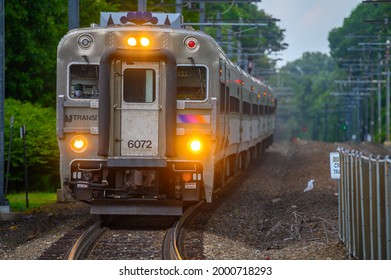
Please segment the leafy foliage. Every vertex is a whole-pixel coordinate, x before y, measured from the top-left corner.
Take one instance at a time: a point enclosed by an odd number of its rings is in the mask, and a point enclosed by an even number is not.
[[[380,74],[390,71],[389,56],[386,43],[391,37],[390,30],[390,23],[391,5],[384,3],[374,4],[359,4],[347,19],[346,18],[342,27],[333,29],[329,34],[329,38],[331,54],[336,61],[342,74],[339,78],[347,80],[380,80],[386,78]],[[386,97],[386,84],[383,84],[380,89],[379,94],[373,92],[372,96],[363,102],[356,102],[358,115],[362,117],[354,121],[358,123],[354,129],[360,140],[364,140],[364,136],[367,132],[369,125],[365,126],[366,123],[373,123],[376,128],[375,133],[375,139],[380,142],[385,139],[386,129],[384,125],[386,108],[383,104],[380,109],[374,106],[370,115],[376,115],[380,112],[382,123],[378,122],[377,117],[373,120],[369,120],[364,117],[370,102],[377,104],[379,97],[381,104],[385,103]],[[375,84],[350,84],[344,86],[343,91],[347,90],[359,92],[366,88],[375,87]],[[380,134],[378,131],[380,125]],[[359,126],[360,123],[364,125]]]
[[[65,22],[67,18],[63,7],[67,0],[51,0],[37,1],[15,0],[5,2],[5,23],[6,29],[5,36],[6,46],[5,69],[6,95],[21,100],[27,100],[33,102],[38,102],[46,106],[55,105],[55,76],[56,54],[56,47],[60,38],[66,31],[66,26]]]
[[[292,106],[290,115],[286,122],[289,122],[290,131],[286,131],[285,138],[300,138],[316,140],[332,140],[328,138],[332,132],[332,128],[328,126],[329,118],[326,121],[326,112],[333,103],[329,96],[332,86],[334,77],[333,72],[336,67],[332,58],[325,54],[318,52],[308,52],[303,54],[302,58],[289,63],[280,70],[278,78],[286,87],[290,88],[293,93],[292,99],[290,105]]]
[[[59,170],[58,166],[59,154],[56,137],[55,111],[50,108],[43,108],[38,105],[34,105],[28,102],[22,102],[8,97],[5,102],[5,124],[10,124],[11,117],[14,117],[13,129],[5,129],[5,149],[6,151],[5,158],[7,165],[9,156],[8,149],[12,132],[12,144],[10,166],[9,187],[9,191],[18,191],[23,189],[24,175],[24,154],[23,139],[20,137],[19,128],[25,125],[26,129],[26,155],[28,170],[28,177],[29,187],[34,191],[47,190],[52,191],[56,189],[59,183]]]
[[[376,106],[378,97],[375,93],[370,97],[360,94],[365,93],[366,88],[375,88],[375,84],[366,81],[386,79],[380,74],[389,71],[388,57],[386,43],[391,37],[388,18],[391,13],[391,5],[383,4],[367,4],[361,3],[346,17],[342,26],[331,30],[328,37],[330,49],[330,56],[318,53],[305,53],[302,58],[292,62],[283,67],[274,82],[278,85],[288,87],[292,90],[293,94],[290,111],[291,118],[284,123],[289,123],[290,130],[286,133],[293,137],[298,137],[307,139],[331,141],[342,141],[356,139],[360,141],[367,140],[366,136],[371,133],[370,128],[371,124],[378,126],[377,118],[371,119],[370,115],[375,116],[380,112],[383,121],[386,109],[384,107],[386,84],[382,84],[380,95],[382,107],[378,110]],[[384,121],[379,134],[377,126],[373,136],[378,140],[383,140],[385,134]]]
[[[339,65],[342,66],[342,62],[347,59],[357,58],[358,56],[362,55],[367,58],[377,59],[377,54],[379,50],[378,46],[371,44],[374,43],[385,43],[389,28],[388,23],[388,18],[391,13],[391,5],[368,5],[360,4],[352,12],[350,16],[345,19],[343,26],[334,29],[330,31],[329,36],[331,55],[333,58],[340,62]]]

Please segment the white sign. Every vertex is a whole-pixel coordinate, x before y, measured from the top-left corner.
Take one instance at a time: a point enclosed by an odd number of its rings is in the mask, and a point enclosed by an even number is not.
[[[340,179],[340,157],[338,152],[331,152],[330,155],[330,167],[331,179]]]

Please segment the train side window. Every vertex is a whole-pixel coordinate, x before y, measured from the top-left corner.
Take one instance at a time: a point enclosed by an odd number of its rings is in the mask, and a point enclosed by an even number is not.
[[[226,102],[226,114],[229,114],[230,110],[229,105],[228,101],[229,103],[229,98],[230,94],[229,96],[230,89],[227,85],[225,90],[226,98],[225,96]]]
[[[123,83],[123,98],[125,102],[132,103],[150,103],[154,102],[156,97],[155,88],[155,71],[151,69],[137,69],[129,68],[124,70]]]
[[[226,101],[225,100],[226,94],[225,92],[226,88],[224,83],[220,82],[220,114],[224,114],[225,112]]]
[[[258,115],[258,105],[257,104],[253,104],[252,107],[252,115]]]
[[[250,115],[250,109],[251,111],[250,107],[251,109],[250,103],[249,103],[245,101],[243,101],[242,106],[243,106],[242,110],[243,114]]]
[[[240,100],[237,98],[233,96],[230,96],[230,112],[233,113],[240,113]]]
[[[207,69],[203,66],[198,66],[191,65],[187,66],[177,66],[177,100],[183,100],[202,101],[206,99],[207,95]]]
[[[72,64],[69,68],[70,85],[69,88],[69,97],[77,99],[96,99],[99,97],[98,90],[98,84],[99,66],[90,64]]]
[[[264,114],[264,106],[263,105],[259,105],[259,113],[262,117]]]

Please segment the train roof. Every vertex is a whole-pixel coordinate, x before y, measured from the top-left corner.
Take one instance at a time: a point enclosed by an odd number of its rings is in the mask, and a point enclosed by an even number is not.
[[[100,17],[100,22],[99,26],[95,25],[95,30],[102,28],[106,29],[111,27],[116,29],[121,28],[134,27],[138,26],[141,30],[143,27],[150,30],[154,27],[159,28],[175,29],[177,32],[196,33],[208,37],[215,42],[216,47],[232,67],[236,68],[238,72],[252,80],[253,83],[257,83],[272,90],[272,88],[259,79],[251,75],[230,60],[219,44],[208,34],[201,31],[195,30],[190,27],[185,27],[183,24],[183,16],[178,13],[165,13],[157,12],[159,13],[143,12],[101,12]],[[79,31],[84,30],[89,28],[80,28]],[[76,30],[72,30],[77,32]]]
[[[165,26],[169,26],[173,28],[182,28],[183,20],[183,16],[178,13],[162,13],[140,12],[101,12],[100,17],[100,27],[106,27],[112,25],[121,25],[119,24],[128,25],[142,25]]]

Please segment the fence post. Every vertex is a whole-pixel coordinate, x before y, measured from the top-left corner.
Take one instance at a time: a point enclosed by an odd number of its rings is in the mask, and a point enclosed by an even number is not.
[[[344,154],[340,151],[339,156],[340,154],[340,180],[338,180],[338,210],[339,230],[339,236],[340,240],[343,240],[343,231],[342,212],[342,189],[344,185],[343,180],[344,182]]]
[[[358,256],[362,256],[362,241],[361,237],[362,231],[362,226],[361,214],[362,210],[361,197],[362,192],[361,191],[362,184],[361,155],[362,154],[358,153],[355,158],[355,204],[354,202],[355,208],[355,222],[356,220],[355,227],[354,235],[355,241],[355,255]]]
[[[369,158],[369,215],[370,235],[370,259],[373,260],[375,256],[375,248],[376,228],[374,224],[374,207],[373,202],[375,194],[374,195],[373,180],[373,176],[372,159],[372,155],[370,155]]]
[[[352,255],[351,249],[350,236],[350,211],[349,213],[350,207],[350,183],[351,185],[350,178],[350,172],[351,156],[349,153],[347,156],[347,160],[346,165],[347,163],[346,174],[345,197],[345,241],[347,245],[347,248],[349,255]]]
[[[384,252],[383,251],[383,237],[385,236],[384,215],[384,210],[385,206],[384,204],[385,200],[384,195],[384,176],[381,176],[385,168],[380,168],[380,154],[376,159],[376,204],[377,228],[376,226],[377,234],[377,259],[380,260],[384,259],[383,256]]]
[[[389,156],[382,159],[378,155],[376,158],[371,155],[367,157],[360,152],[348,151],[339,148],[341,165],[341,177],[338,186],[338,200],[339,234],[341,241],[344,242],[347,253],[355,257],[366,260],[368,259],[375,260],[391,259],[391,160]]]
[[[385,210],[386,232],[386,258],[387,260],[391,260],[391,221],[390,223],[391,215],[391,185],[390,164],[389,166],[390,161],[389,157],[388,155],[385,159],[385,205],[386,209]]]
[[[345,197],[346,183],[347,185],[346,178],[347,158],[345,154],[343,154],[342,157],[343,161],[341,163],[341,177],[342,175],[341,181],[340,198],[341,218],[341,231],[340,235],[341,239],[345,244],[346,242],[346,217],[345,210],[346,202]]]
[[[356,154],[352,154],[351,158],[351,162],[350,166],[351,170],[350,199],[350,205],[351,229],[350,236],[352,255],[357,255],[356,248],[356,214],[355,216],[356,210],[356,202],[355,198],[356,186],[356,158],[357,160]]]
[[[360,202],[360,225],[361,223],[360,232],[361,232],[360,237],[360,244],[361,242],[360,251],[360,258],[365,259],[366,257],[366,244],[365,223],[365,217],[364,213],[365,207],[364,197],[365,199],[364,192],[364,186],[363,181],[364,183],[364,177],[362,160],[362,156],[360,154],[359,161],[359,182]]]

